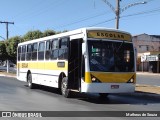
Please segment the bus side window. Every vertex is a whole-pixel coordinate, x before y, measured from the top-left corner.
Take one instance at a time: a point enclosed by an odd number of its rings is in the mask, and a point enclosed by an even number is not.
[[[60,42],[60,46],[58,58],[61,59],[67,59],[68,57],[68,38],[62,38]]]
[[[57,38],[56,40],[53,40],[52,43],[52,48],[51,59],[57,59],[58,57],[59,46],[59,42]]]
[[[32,60],[37,60],[37,46],[38,48],[37,43],[35,43],[33,44],[32,55]]]
[[[44,54],[45,42],[41,42],[39,43],[38,54],[38,60],[44,60]]]
[[[50,40],[46,41],[45,56],[45,59],[48,60],[49,60],[50,56]]]
[[[21,59],[21,46],[19,46],[18,49],[18,61],[22,60]]]
[[[28,44],[27,47],[26,60],[31,60],[32,56],[32,44]]]
[[[21,61],[25,61],[26,57],[26,46],[24,46],[26,45],[22,46],[22,52],[21,57]]]

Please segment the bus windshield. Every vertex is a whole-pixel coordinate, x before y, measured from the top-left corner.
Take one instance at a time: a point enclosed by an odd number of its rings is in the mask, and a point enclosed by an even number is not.
[[[122,42],[110,41],[98,41],[88,40],[88,47],[89,57],[90,71],[94,71],[111,72],[134,72],[134,54],[133,45],[132,43],[128,43],[123,41]]]

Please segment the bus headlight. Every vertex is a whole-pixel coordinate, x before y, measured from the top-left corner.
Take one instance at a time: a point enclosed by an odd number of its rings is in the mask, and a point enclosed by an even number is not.
[[[96,78],[94,76],[92,79],[92,82],[95,82],[96,80]]]
[[[97,78],[95,76],[91,75],[91,79],[93,83],[101,83],[101,81]]]
[[[132,78],[126,83],[133,83],[134,82],[134,78]]]

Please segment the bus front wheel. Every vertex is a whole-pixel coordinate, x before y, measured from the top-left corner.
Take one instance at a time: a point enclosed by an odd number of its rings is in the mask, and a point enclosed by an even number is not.
[[[36,85],[32,83],[32,76],[30,72],[27,77],[28,87],[31,89],[33,89],[35,86]]]
[[[67,90],[67,82],[68,78],[66,77],[65,76],[62,80],[61,85],[61,92],[63,96],[67,98],[71,97],[71,92],[68,88]]]

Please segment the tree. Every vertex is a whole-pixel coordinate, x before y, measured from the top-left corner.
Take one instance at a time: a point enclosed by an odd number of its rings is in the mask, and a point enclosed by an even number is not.
[[[54,35],[57,33],[53,30],[47,30],[43,32],[43,37]]]
[[[19,44],[22,40],[22,38],[18,36],[14,36],[16,37],[9,38],[6,42],[5,40],[7,55],[8,53],[8,59],[14,62],[16,62],[17,50],[18,42]]]
[[[43,37],[43,33],[39,30],[34,30],[36,31],[30,31],[25,34],[23,38],[23,41],[26,41],[36,39]]]
[[[7,55],[5,43],[6,42],[2,41],[0,43],[0,60],[3,61],[7,58]]]

